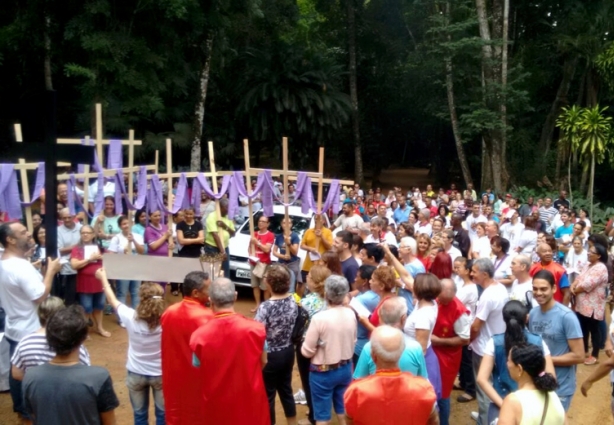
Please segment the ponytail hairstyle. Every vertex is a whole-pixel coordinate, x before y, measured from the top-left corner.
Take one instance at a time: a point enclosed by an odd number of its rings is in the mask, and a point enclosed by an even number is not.
[[[511,300],[504,305],[502,312],[504,321],[506,325],[504,340],[506,355],[508,355],[511,348],[515,346],[527,344],[526,337],[524,333],[528,310],[523,303],[517,300]]]
[[[160,325],[160,319],[166,307],[166,304],[164,298],[164,292],[162,288],[159,284],[152,282],[145,282],[140,286],[139,291],[140,302],[136,309],[136,318],[147,323],[149,330],[152,331]]]
[[[556,379],[552,374],[545,372],[545,358],[541,347],[530,344],[525,345],[519,345],[512,347],[510,356],[513,363],[522,367],[525,372],[531,377],[536,388],[537,389],[544,392],[554,391],[558,385]]]

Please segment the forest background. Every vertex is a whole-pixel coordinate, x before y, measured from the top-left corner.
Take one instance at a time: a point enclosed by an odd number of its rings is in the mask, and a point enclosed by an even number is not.
[[[124,138],[131,127],[144,142],[137,159],[151,164],[155,149],[164,149],[164,138],[173,138],[175,163],[182,169],[207,169],[206,140],[214,140],[217,162],[223,167],[242,168],[242,139],[249,138],[255,165],[266,165],[267,159],[280,157],[281,136],[290,137],[292,168],[315,169],[318,146],[326,146],[327,158],[339,166],[338,173],[377,184],[381,171],[391,167],[429,167],[435,184],[469,183],[502,191],[523,186],[553,191],[570,185],[582,197],[595,192],[601,200],[614,200],[611,123],[614,82],[614,2],[599,0],[313,0],[5,0],[0,25],[0,158],[11,157],[12,123],[22,121],[26,140],[42,138],[40,94],[47,88],[58,91],[58,134],[71,137],[95,133],[94,102],[103,103],[106,136]]]

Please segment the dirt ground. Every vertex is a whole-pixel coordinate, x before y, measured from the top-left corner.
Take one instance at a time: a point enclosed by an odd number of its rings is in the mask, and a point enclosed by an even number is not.
[[[124,382],[126,373],[125,365],[128,345],[126,331],[118,326],[113,316],[104,316],[105,326],[112,334],[111,338],[107,339],[93,333],[90,340],[86,342],[93,364],[107,368],[111,373],[114,383],[114,387],[120,401],[120,407],[116,410],[117,424],[122,425],[133,424],[131,408],[126,387]],[[580,425],[604,425],[614,423],[610,410],[610,386],[607,378],[593,385],[590,398],[584,398],[578,390],[573,400],[569,415],[569,424]],[[460,404],[453,400],[452,405],[452,411],[450,423],[454,425],[471,425],[475,423],[470,418],[470,410],[477,410],[477,403]],[[8,393],[0,393],[0,425],[19,425],[16,415],[12,414],[12,402]],[[250,310],[253,306],[251,292],[241,288],[239,292],[239,300],[236,306],[238,312],[252,318]],[[582,382],[592,371],[591,367],[581,365],[578,369],[578,382]],[[300,379],[296,369],[293,378],[293,387],[295,391],[301,388]],[[279,424],[284,424],[282,406],[277,402],[277,415]],[[304,418],[306,414],[306,407],[298,405],[298,419]],[[180,300],[167,293],[166,297],[169,304]],[[153,406],[150,406],[150,423],[154,424]],[[453,399],[460,393],[453,391]]]

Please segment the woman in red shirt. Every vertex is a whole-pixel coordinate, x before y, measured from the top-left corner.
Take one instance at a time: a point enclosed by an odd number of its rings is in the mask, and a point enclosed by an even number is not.
[[[73,248],[70,255],[71,267],[77,271],[77,291],[79,298],[80,305],[84,308],[88,318],[92,319],[97,333],[104,337],[109,337],[112,335],[103,328],[102,316],[105,303],[105,299],[102,284],[95,276],[96,271],[102,267],[102,257],[100,249],[96,242],[96,238],[93,227],[85,224],[80,230],[81,239],[79,245]]]
[[[275,237],[273,233],[268,230],[269,224],[269,219],[263,214],[257,220],[258,229],[251,238],[250,247],[250,257],[257,258],[260,263],[267,265],[271,264],[271,252]],[[261,302],[261,291],[264,291],[264,299],[267,300],[270,296],[266,286],[265,279],[254,275],[253,271],[257,263],[250,259],[251,272],[251,285],[253,289],[254,296],[256,303],[256,307],[250,311],[255,313]]]
[[[380,297],[379,303],[373,312],[369,317],[365,317],[359,316],[358,321],[371,333],[380,323],[379,314],[379,310],[384,301],[396,295],[393,291],[396,286],[396,276],[393,267],[383,266],[377,268],[373,273],[370,281],[371,289],[374,292]]]
[[[422,233],[417,236],[417,253],[416,257],[422,262],[424,266],[427,271],[430,269],[431,263],[430,255],[431,241],[430,237],[426,234]]]

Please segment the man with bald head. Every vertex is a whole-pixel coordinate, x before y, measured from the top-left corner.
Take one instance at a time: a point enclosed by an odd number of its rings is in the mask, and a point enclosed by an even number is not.
[[[355,381],[348,387],[344,396],[345,409],[347,424],[362,424],[385,423],[390,425],[423,424],[431,425],[439,424],[435,391],[426,378],[414,376],[410,373],[401,371],[398,366],[399,361],[405,350],[406,339],[400,329],[384,324],[373,331],[371,338],[372,351],[371,355],[376,367],[375,374],[363,379]]]
[[[421,345],[417,342],[413,340],[407,340],[405,344],[405,348],[400,358],[399,366],[401,371],[405,372],[409,372],[417,376],[427,377],[426,364]],[[385,301],[381,306],[379,310],[380,324],[386,325],[403,330],[407,316],[407,304],[404,298],[400,297],[392,297]],[[353,376],[354,379],[363,378],[376,372],[376,366],[371,354],[371,343],[367,342],[363,348],[356,366]]]
[[[461,362],[463,346],[469,344],[471,319],[469,310],[464,305],[456,296],[456,286],[451,279],[441,279],[442,290],[437,299],[438,305],[438,313],[431,339],[432,346],[439,362],[442,385],[442,395],[438,403],[440,414],[440,423],[444,425],[448,424],[450,412],[450,395],[453,388],[454,381],[459,371]]]
[[[541,270],[548,270],[555,276],[556,288],[554,295],[555,301],[559,302],[566,306],[569,305],[571,293],[569,289],[570,285],[568,276],[563,266],[553,261],[553,252],[551,247],[547,243],[542,243],[537,246],[536,252],[540,259],[540,262],[533,264],[529,272],[530,276],[532,277]]]

